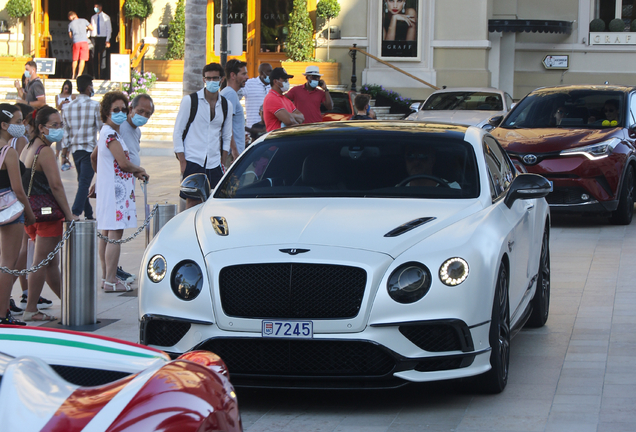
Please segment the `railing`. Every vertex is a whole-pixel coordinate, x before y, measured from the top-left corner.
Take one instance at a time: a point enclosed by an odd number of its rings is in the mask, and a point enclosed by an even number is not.
[[[369,53],[353,44],[353,45],[350,49],[349,54],[352,59],[353,67],[352,65],[351,90],[356,92],[356,84],[357,80],[356,73],[356,53],[359,52],[377,61],[382,64],[391,68],[409,77],[434,89],[439,91],[439,87],[429,83],[385,61]]]
[[[145,55],[149,48],[149,45],[147,45],[142,41],[137,44],[134,49],[132,54],[131,61],[131,69],[137,68],[142,61]],[[143,63],[142,65],[142,73],[143,71]]]

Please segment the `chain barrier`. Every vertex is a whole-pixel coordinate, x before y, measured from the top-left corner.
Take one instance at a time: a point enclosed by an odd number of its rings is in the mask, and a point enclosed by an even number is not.
[[[62,247],[63,245],[68,239],[75,227],[75,221],[71,221],[68,230],[64,234],[60,242],[56,246],[54,250],[48,254],[46,258],[38,264],[28,269],[20,270],[12,270],[5,267],[0,267],[0,271],[10,274],[17,277],[26,275],[37,271],[48,264],[52,260]]]
[[[158,210],[158,204],[155,204],[152,210],[142,225],[138,228],[136,232],[126,239],[112,240],[102,235],[101,233],[97,232],[97,237],[109,243],[114,244],[121,244],[126,243],[130,241],[139,235],[148,225]]]

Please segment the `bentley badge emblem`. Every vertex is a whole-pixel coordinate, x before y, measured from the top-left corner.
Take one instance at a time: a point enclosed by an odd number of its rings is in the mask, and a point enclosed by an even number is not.
[[[279,249],[281,252],[286,253],[290,255],[296,255],[301,253],[305,253],[311,251],[308,249],[300,249],[292,248],[290,249]]]
[[[211,219],[212,224],[216,233],[221,236],[225,236],[229,235],[229,228],[226,220],[225,217],[216,216],[212,216]]]
[[[528,154],[524,156],[523,155],[522,161],[523,159],[524,164],[529,165],[533,165],[537,163],[538,159],[536,155],[532,154]]]

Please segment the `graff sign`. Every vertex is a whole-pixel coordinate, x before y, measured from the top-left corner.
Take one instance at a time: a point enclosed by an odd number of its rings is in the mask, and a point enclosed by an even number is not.
[[[590,45],[636,45],[636,33],[632,32],[590,32]]]

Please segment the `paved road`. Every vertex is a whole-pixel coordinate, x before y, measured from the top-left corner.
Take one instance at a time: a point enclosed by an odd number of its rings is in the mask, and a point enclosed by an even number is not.
[[[284,391],[238,390],[244,429],[248,432],[283,431],[363,431],[367,432],[430,431],[479,431],[636,432],[636,267],[636,221],[628,227],[611,226],[601,219],[554,217],[551,239],[552,267],[552,300],[549,320],[544,328],[521,331],[512,341],[509,385],[502,394],[493,396],[475,394],[461,382],[413,385],[390,391]],[[98,292],[98,315],[101,320],[112,319],[117,321],[95,332],[137,342],[137,297]],[[149,202],[176,202],[178,183],[178,164],[167,148],[148,148],[141,160],[151,176]],[[123,247],[122,263],[128,271],[137,272],[144,242],[141,236]],[[68,196],[74,196],[74,171],[63,173]],[[51,310],[59,315],[59,299]],[[13,298],[20,293],[16,285]]]

